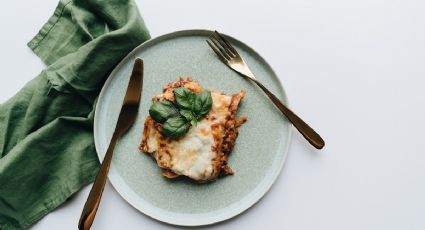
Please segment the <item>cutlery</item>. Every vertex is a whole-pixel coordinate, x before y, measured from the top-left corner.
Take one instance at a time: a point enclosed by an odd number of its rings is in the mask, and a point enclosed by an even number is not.
[[[307,141],[317,149],[321,149],[324,147],[325,143],[318,133],[316,132],[307,124],[293,112],[288,108],[272,93],[260,82],[256,79],[254,75],[245,62],[236,50],[222,35],[215,31],[209,38],[207,41],[208,44],[218,56],[222,62],[230,68],[238,73],[243,76],[243,77],[252,81],[264,91],[264,92],[271,100],[275,105],[288,119],[295,127],[304,137]]]
[[[143,62],[139,57],[135,61],[131,76],[128,85],[115,130],[112,137],[101,166],[85,204],[80,218],[78,226],[80,230],[89,230],[92,224],[99,206],[101,198],[105,185],[113,154],[114,149],[118,139],[130,128],[136,119],[143,85]]]

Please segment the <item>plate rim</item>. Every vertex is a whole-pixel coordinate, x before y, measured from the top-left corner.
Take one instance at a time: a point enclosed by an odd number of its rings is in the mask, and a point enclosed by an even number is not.
[[[199,226],[210,225],[230,219],[244,212],[253,206],[263,198],[265,194],[269,191],[274,184],[281,173],[287,157],[292,137],[292,124],[288,121],[289,125],[288,134],[286,140],[286,146],[281,150],[283,155],[282,159],[271,178],[269,183],[260,190],[255,198],[250,200],[239,206],[232,211],[223,215],[214,216],[208,219],[188,218],[181,219],[158,214],[145,208],[140,208],[135,205],[136,201],[132,199],[132,194],[125,190],[118,188],[123,182],[121,177],[114,170],[112,162],[108,178],[113,188],[124,200],[138,211],[151,218],[158,221],[173,225],[182,226]],[[179,30],[163,34],[150,39],[142,43],[130,51],[114,68],[109,75],[102,88],[97,100],[94,117],[93,133],[96,152],[99,161],[102,162],[104,156],[99,153],[101,148],[98,138],[95,138],[99,135],[97,131],[99,126],[99,120],[96,114],[98,114],[100,109],[99,103],[105,96],[105,90],[111,83],[113,77],[116,73],[128,60],[137,50],[154,45],[153,43],[172,37],[196,35],[208,35],[213,33],[213,30],[203,29],[186,29],[184,30]],[[287,95],[280,79],[274,70],[266,60],[255,50],[250,46],[243,42],[225,33],[221,33],[225,37],[238,42],[249,49],[264,62],[266,66],[276,78],[279,84],[278,86],[284,95],[286,105],[289,105]],[[160,209],[165,213],[170,211]],[[189,215],[197,215],[195,214],[186,214]]]

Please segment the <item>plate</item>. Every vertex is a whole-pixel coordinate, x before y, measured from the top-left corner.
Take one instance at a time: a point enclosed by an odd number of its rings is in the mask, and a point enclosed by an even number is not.
[[[239,214],[253,205],[268,191],[279,174],[286,158],[291,134],[291,125],[260,89],[251,82],[247,81],[224,65],[207,44],[206,40],[213,31],[203,30],[185,30],[164,35],[145,42],[136,48],[116,66],[106,82],[99,97],[95,113],[94,130],[95,144],[99,159],[102,161],[115,127],[134,61],[137,56],[144,60],[144,83],[138,117],[134,125],[117,143],[109,174],[109,179],[116,190],[126,201],[146,215],[163,222],[176,225],[195,226],[211,224],[228,219]],[[191,76],[207,89],[214,89],[227,93],[235,93],[245,89],[246,96],[240,105],[238,115],[248,115],[248,121],[240,127],[235,147],[229,157],[228,165],[235,171],[234,175],[224,177],[210,183],[200,184],[187,180],[172,181],[161,176],[161,171],[152,157],[138,150],[138,146],[142,136],[144,121],[148,114],[152,96],[160,94],[164,85],[175,80],[180,76]],[[278,77],[264,59],[251,48],[240,41],[225,35],[241,54],[257,78],[281,99],[286,103],[287,99]]]

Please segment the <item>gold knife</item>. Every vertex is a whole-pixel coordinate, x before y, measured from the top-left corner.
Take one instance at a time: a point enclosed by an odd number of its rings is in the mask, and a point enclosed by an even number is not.
[[[122,105],[117,124],[108,148],[101,166],[85,204],[80,218],[78,226],[80,230],[89,230],[92,224],[99,206],[101,198],[105,185],[113,154],[114,149],[117,141],[131,126],[134,122],[137,116],[143,83],[143,63],[142,59],[138,58],[135,61],[132,73],[128,85],[125,97]]]

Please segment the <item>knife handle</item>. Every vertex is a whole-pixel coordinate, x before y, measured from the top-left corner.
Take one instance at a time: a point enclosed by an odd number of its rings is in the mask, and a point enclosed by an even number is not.
[[[114,133],[111,140],[103,161],[100,169],[97,175],[91,190],[87,199],[84,206],[79,222],[79,230],[89,230],[93,222],[101,200],[102,195],[105,185],[113,154],[114,149],[119,135]]]

